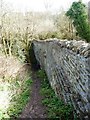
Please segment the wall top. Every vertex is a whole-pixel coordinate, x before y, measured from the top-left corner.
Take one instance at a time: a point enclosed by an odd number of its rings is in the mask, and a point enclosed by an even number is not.
[[[86,58],[90,57],[90,43],[85,43],[87,42],[80,40],[81,41],[74,40],[70,40],[72,41],[65,39],[66,40],[62,40],[55,38],[54,39],[40,40],[34,40],[33,43],[42,43],[40,44],[47,43],[52,43],[53,45],[56,44],[61,47],[64,48],[66,48],[72,50],[72,51],[77,53],[78,54],[82,55]]]

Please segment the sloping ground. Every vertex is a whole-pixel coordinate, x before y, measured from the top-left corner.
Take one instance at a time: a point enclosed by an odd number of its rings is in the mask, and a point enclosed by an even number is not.
[[[21,116],[20,114],[20,118],[46,118],[46,114],[45,110],[46,112],[45,108],[46,109],[42,104],[42,96],[40,94],[40,87],[41,83],[40,78],[39,79],[34,71],[32,71],[32,78],[33,82],[32,89],[30,90],[32,90],[31,94],[31,98],[27,105],[26,106],[23,110]]]
[[[31,72],[30,65],[31,64],[24,64],[20,62],[17,58],[13,57],[7,57],[7,59],[4,55],[0,55],[0,120],[7,118],[11,118],[9,117],[16,118],[20,113],[20,118],[44,118],[46,117],[45,108],[42,104],[42,97],[39,92],[40,92],[40,84],[41,84],[39,79],[34,71]],[[31,88],[31,83],[32,83],[32,87]],[[25,104],[27,103],[27,105]],[[32,82],[33,81],[33,84]],[[26,105],[26,108],[25,106]]]
[[[12,100],[15,96],[15,100],[17,95],[18,97],[22,92],[26,90],[26,87],[28,90],[27,86],[29,85],[29,83],[25,83],[29,81],[31,82],[30,73],[29,67],[30,68],[28,64],[24,64],[20,63],[20,62],[17,58],[13,57],[7,57],[7,59],[4,55],[0,55],[0,120],[3,118],[7,118],[11,117],[9,115],[9,107],[11,110],[11,104],[15,103],[16,101],[16,100],[12,102]],[[31,91],[27,91],[28,93]],[[13,110],[15,109],[13,108],[12,108]]]
[[[0,77],[11,77],[9,76],[14,77],[15,77],[17,73],[20,69],[22,66],[22,64],[14,57],[7,57],[3,55],[0,55]]]
[[[22,65],[19,63],[19,61],[12,57],[8,57],[7,59],[4,55],[0,55],[0,109],[7,109],[8,108],[10,99],[11,99],[9,95],[10,93],[10,91],[8,89],[9,85],[8,80],[10,80],[10,77],[15,77],[16,75],[16,74]]]
[[[57,118],[62,118],[63,115],[65,119],[63,120],[68,120],[69,117],[68,116],[72,115],[72,109],[68,106],[64,105],[64,103],[57,98],[54,92],[50,87],[49,83],[47,82],[48,80],[43,71],[36,72],[31,70],[30,64],[24,64],[20,63],[17,59],[13,57],[8,57],[7,59],[4,55],[3,57],[2,55],[0,63],[1,64],[0,69],[4,70],[3,71],[0,75],[0,120],[2,120],[6,118],[13,118],[11,119],[18,118],[26,118],[24,119],[31,118],[46,118],[47,120],[47,117],[54,118],[59,117]],[[6,67],[4,66],[7,65]],[[74,119],[69,119],[72,120]]]

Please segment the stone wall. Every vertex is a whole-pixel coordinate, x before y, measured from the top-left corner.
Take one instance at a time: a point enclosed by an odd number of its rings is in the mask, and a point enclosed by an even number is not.
[[[55,39],[57,40],[38,41],[33,41],[34,48],[34,52],[37,60],[40,64],[40,65],[46,72],[49,80],[52,87],[55,91],[57,95],[61,98],[67,103],[73,104],[74,107],[78,114],[80,115],[81,119],[84,119],[89,120],[90,116],[90,44],[83,41],[77,41],[75,40],[71,41],[63,40],[59,40]]]

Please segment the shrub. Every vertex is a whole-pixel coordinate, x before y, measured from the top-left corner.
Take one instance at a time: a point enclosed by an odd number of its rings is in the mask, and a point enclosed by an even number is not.
[[[81,2],[73,2],[72,6],[71,7],[67,12],[66,15],[69,16],[70,19],[73,20],[73,24],[75,27],[77,31],[77,35],[78,33],[80,37],[84,39],[88,42],[90,41],[90,26],[88,22],[88,16],[86,12],[86,6]]]
[[[76,35],[76,30],[72,23],[72,19],[71,21],[65,14],[65,11],[62,11],[60,14],[56,15],[55,20],[55,24],[57,29],[57,33],[59,37],[59,38],[64,39],[69,39],[67,40],[75,39],[79,39],[79,36]]]

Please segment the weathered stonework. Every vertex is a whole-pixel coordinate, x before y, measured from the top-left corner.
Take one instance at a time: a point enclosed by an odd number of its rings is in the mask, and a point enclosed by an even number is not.
[[[70,103],[73,104],[74,107],[78,114],[80,115],[81,119],[84,119],[89,120],[90,116],[90,44],[83,41],[77,41],[75,40],[71,41],[63,40],[59,40],[55,39],[57,40],[39,41],[33,41],[35,55],[37,60],[39,61],[40,65],[46,72],[49,80],[52,87],[55,91],[58,96],[63,99],[66,103]]]

